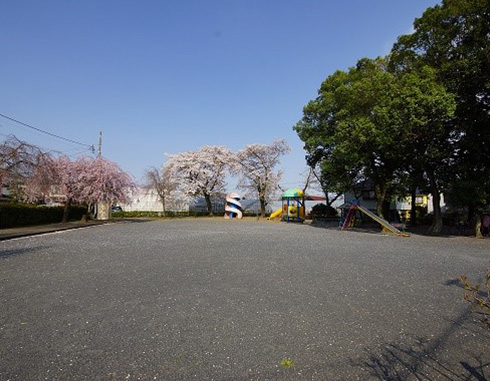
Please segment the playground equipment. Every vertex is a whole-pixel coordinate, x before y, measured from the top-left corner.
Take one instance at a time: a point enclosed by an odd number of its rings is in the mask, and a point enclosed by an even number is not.
[[[282,213],[282,208],[280,208],[278,209],[272,213],[271,214],[269,218],[270,220],[278,218],[280,218]]]
[[[305,198],[304,193],[300,189],[294,188],[290,188],[283,193],[281,197],[282,201],[281,220],[288,222],[303,222],[305,218]]]
[[[406,233],[402,232],[394,226],[388,222],[366,208],[360,205],[352,204],[349,208],[347,215],[341,227],[342,231],[347,229],[353,226],[356,209],[361,212],[368,216],[387,230],[399,236],[404,237],[410,236]]]
[[[240,202],[241,196],[236,193],[231,193],[226,196],[225,213],[224,218],[227,219],[234,219],[232,218],[242,219],[243,216],[242,211],[242,206]]]

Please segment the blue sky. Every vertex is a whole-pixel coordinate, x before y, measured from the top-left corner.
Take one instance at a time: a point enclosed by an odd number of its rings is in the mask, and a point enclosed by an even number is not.
[[[324,79],[338,69],[345,70],[359,59],[387,54],[398,36],[410,32],[414,19],[421,16],[425,9],[440,2],[427,0],[360,0],[340,1],[318,0],[229,0],[133,1],[121,0],[47,1],[3,0],[0,4],[0,113],[79,142],[97,145],[99,131],[103,132],[102,152],[139,180],[147,168],[164,164],[165,154],[197,149],[204,145],[225,145],[236,151],[249,143],[270,143],[276,138],[285,138],[293,150],[282,161],[284,187],[299,186],[305,165],[302,143],[291,127],[301,118],[303,106],[317,95],[317,90]],[[10,133],[35,144],[72,155],[86,151],[87,147],[74,145],[43,135],[0,118],[0,138]]]

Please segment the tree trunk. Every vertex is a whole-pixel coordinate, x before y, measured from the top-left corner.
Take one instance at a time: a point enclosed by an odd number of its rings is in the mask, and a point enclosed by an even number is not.
[[[260,213],[261,217],[265,218],[266,212],[266,201],[264,197],[259,197],[260,205]]]
[[[391,205],[390,198],[389,196],[385,196],[385,200],[383,202],[383,214],[385,219],[389,221],[391,217],[390,210]]]
[[[68,198],[64,206],[63,214],[62,219],[62,223],[64,223],[68,222],[69,213],[69,209],[71,204],[71,200],[72,199]]]
[[[384,212],[385,206],[386,190],[383,186],[379,185],[375,185],[375,189],[377,204],[377,212],[378,216],[384,219],[385,219]]]
[[[205,199],[207,208],[208,210],[209,215],[212,216],[213,214],[211,198],[209,194],[204,194]]]
[[[166,215],[166,202],[165,197],[161,197],[162,208],[163,212],[163,216],[165,219]]]
[[[483,238],[482,232],[481,228],[482,228],[481,224],[482,220],[481,214],[482,213],[476,212],[474,214],[474,221],[475,237],[478,238]]]
[[[415,226],[417,225],[416,206],[416,191],[417,187],[415,186],[413,186],[411,190],[411,203],[410,220],[410,224],[411,226]]]
[[[438,235],[441,233],[443,224],[440,204],[440,200],[441,200],[438,186],[436,181],[434,172],[431,168],[426,171],[429,179],[430,187],[433,199],[434,220],[432,224],[429,228],[427,233],[430,235]]]
[[[383,219],[386,219],[385,212],[385,206],[386,208],[385,202],[387,193],[385,188],[378,184],[376,186],[375,184],[375,189],[377,204],[377,215]],[[382,230],[382,232],[386,232],[388,231],[383,225]]]

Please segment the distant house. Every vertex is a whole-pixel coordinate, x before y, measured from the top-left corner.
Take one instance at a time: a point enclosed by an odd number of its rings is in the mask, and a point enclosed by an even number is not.
[[[345,193],[344,196],[345,203],[341,208],[346,209],[351,203],[357,203],[376,213],[377,205],[376,195],[374,187],[374,183],[370,178],[357,184],[354,190]],[[411,202],[411,195],[401,197],[398,197],[390,203],[390,211],[394,220],[410,220]],[[416,196],[416,206],[424,209],[427,214],[433,213],[433,197],[429,194],[418,193]],[[446,210],[446,206],[443,193],[441,195],[441,208],[443,212]]]
[[[354,189],[344,193],[344,204],[340,207],[344,209],[347,208],[350,204],[354,204],[356,203],[363,206],[369,210],[376,211],[377,207],[376,195],[374,186],[374,182],[370,179],[362,181],[355,185]]]
[[[1,188],[0,197],[0,201],[2,202],[6,202],[10,201],[10,198],[8,188],[6,185],[3,185]]]

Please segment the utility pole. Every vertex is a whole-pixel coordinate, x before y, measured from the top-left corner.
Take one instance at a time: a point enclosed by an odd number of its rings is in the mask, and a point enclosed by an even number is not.
[[[97,157],[101,157],[102,147],[102,133],[100,130],[99,135],[98,152]]]

